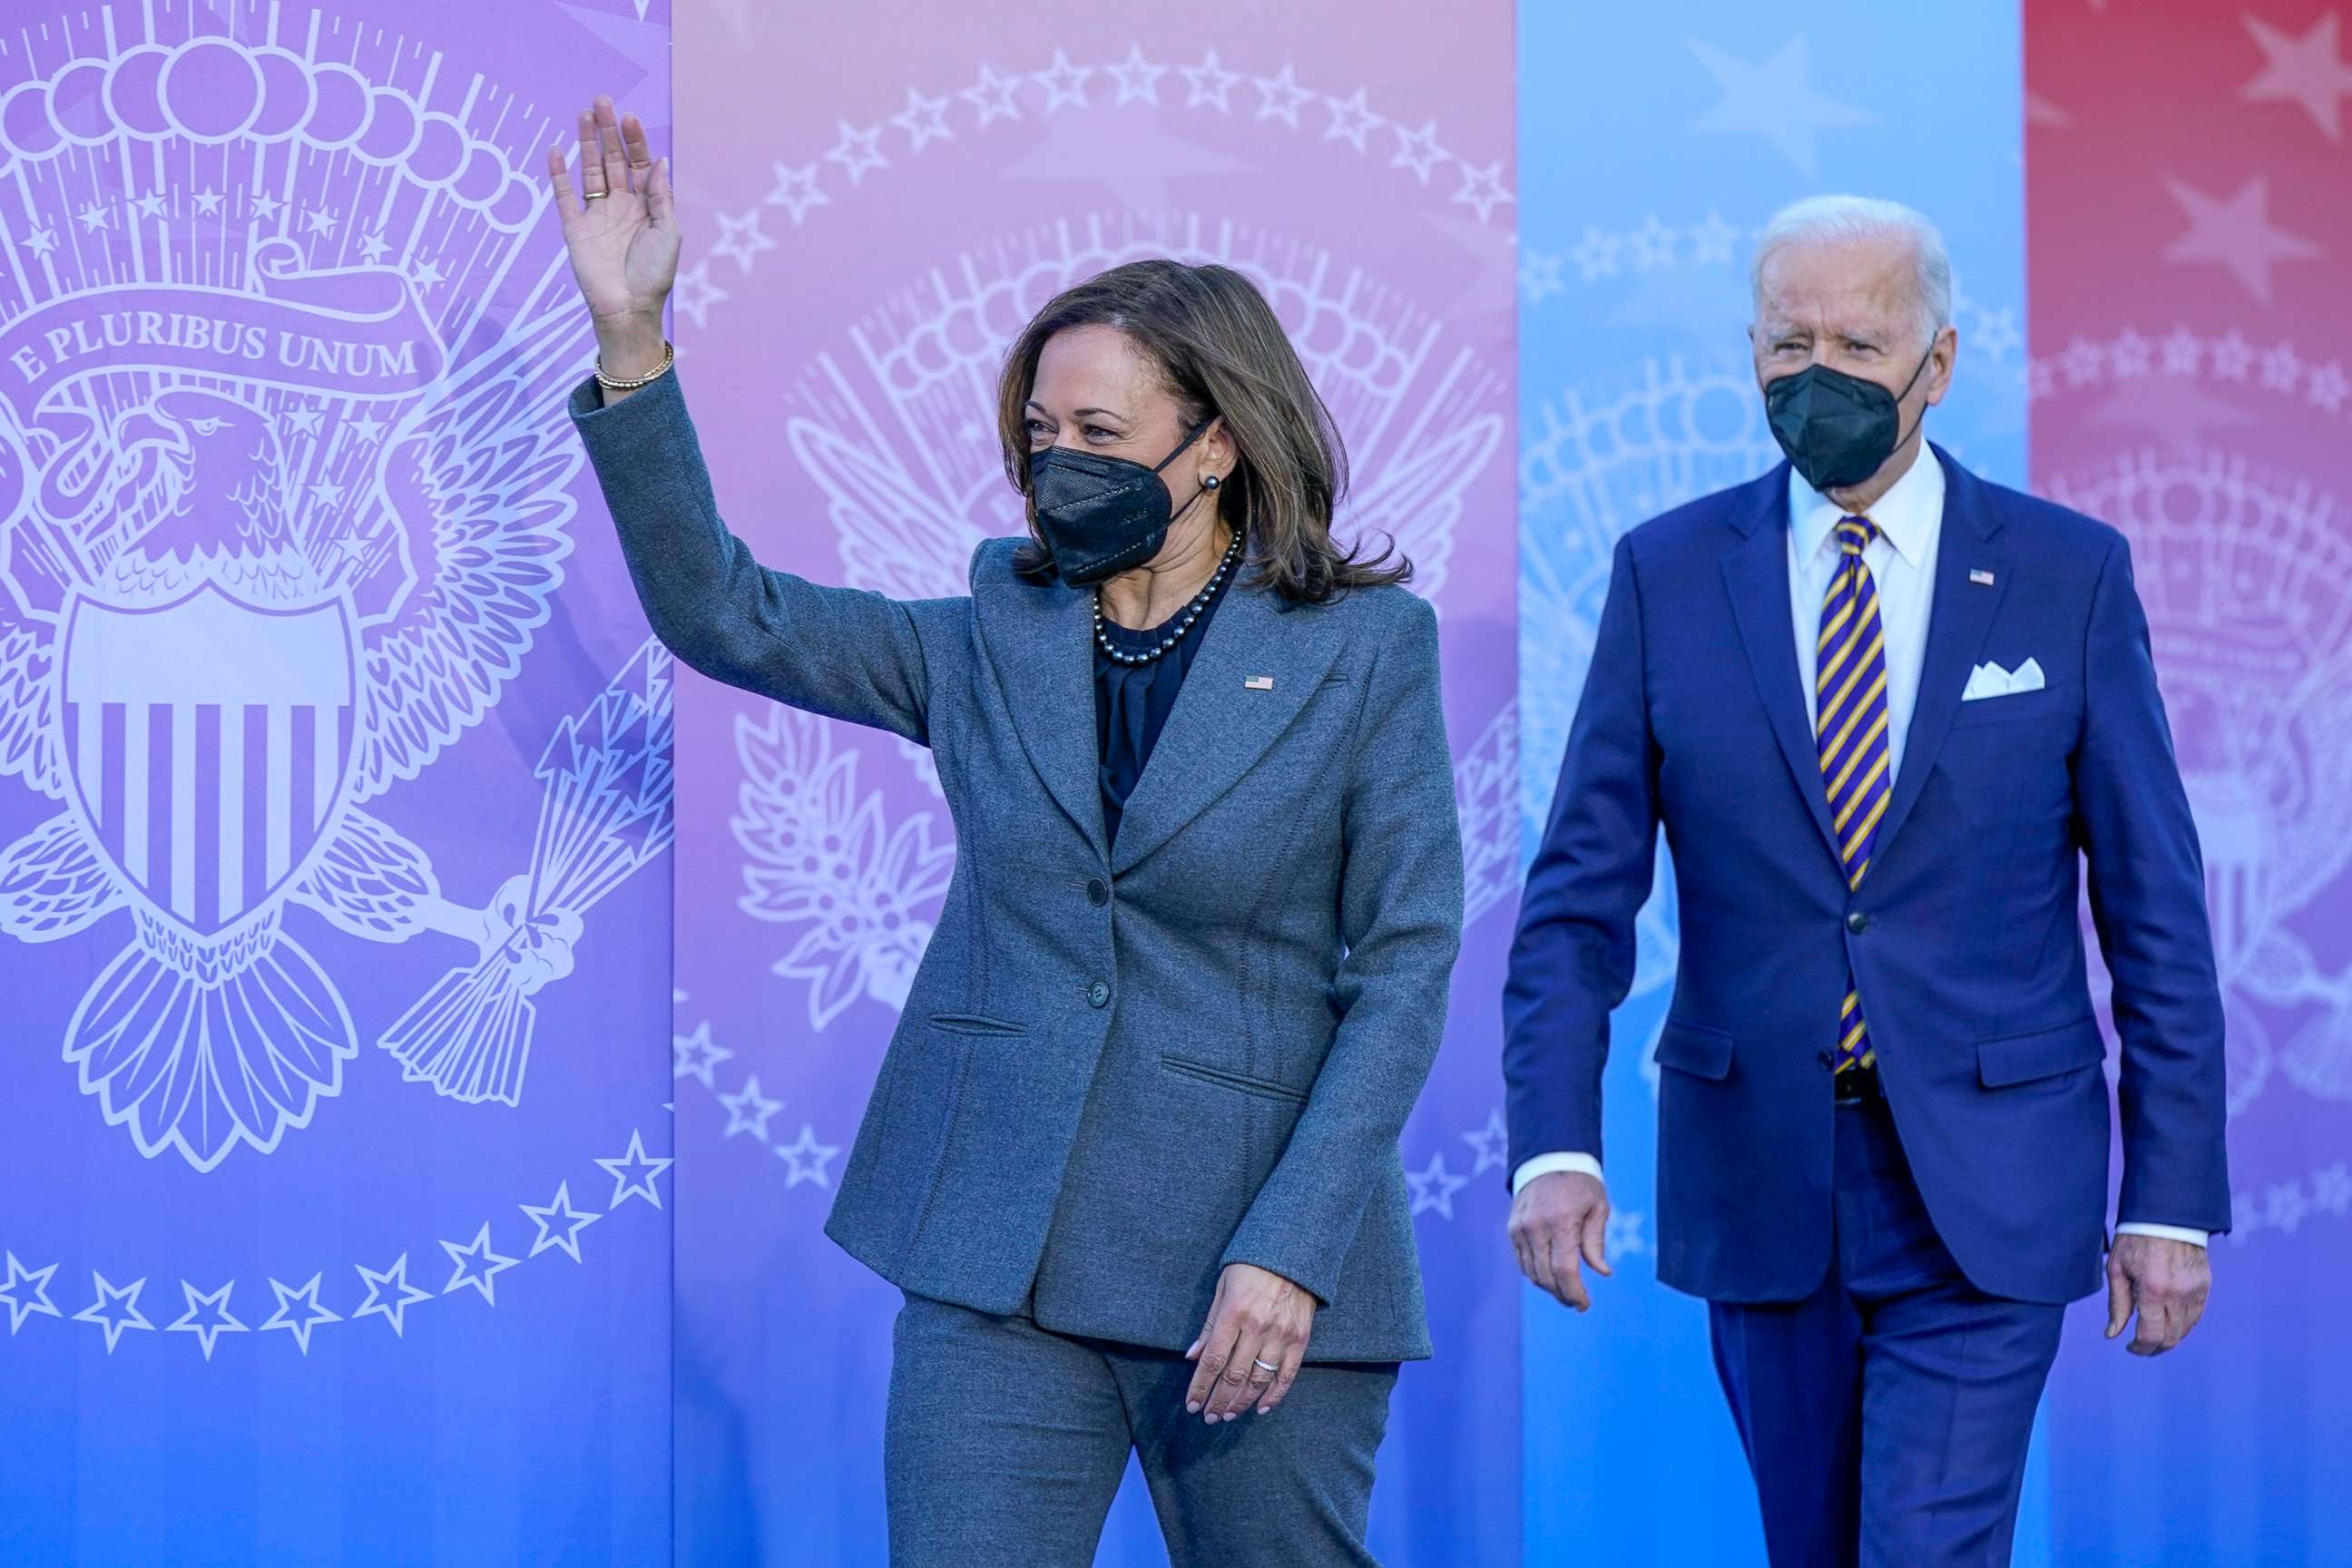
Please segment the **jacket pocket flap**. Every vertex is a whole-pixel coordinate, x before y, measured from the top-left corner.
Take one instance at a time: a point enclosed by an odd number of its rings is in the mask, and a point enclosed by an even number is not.
[[[969,1014],[933,1014],[929,1021],[932,1027],[947,1032],[972,1036],[1003,1037],[1026,1036],[1027,1026],[1017,1023]]]
[[[1306,1091],[1277,1082],[1230,1071],[1169,1054],[1162,1054],[1161,1062],[1163,1068],[1181,1076],[1244,1093],[1297,1103],[1304,1103],[1308,1097]]]
[[[2095,1016],[2088,1016],[2065,1025],[2030,1032],[1979,1039],[1977,1047],[1980,1081],[1987,1088],[2006,1087],[2097,1065],[2105,1060],[2105,1047]]]
[[[1719,1080],[1728,1076],[1733,1054],[1733,1037],[1728,1031],[1669,1020],[1661,1034],[1655,1052],[1656,1063],[1706,1079]]]

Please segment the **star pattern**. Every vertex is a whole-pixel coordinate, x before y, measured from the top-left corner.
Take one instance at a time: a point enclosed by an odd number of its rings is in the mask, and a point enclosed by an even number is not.
[[[1689,233],[1694,262],[1703,265],[1727,264],[1734,258],[1733,247],[1739,232],[1711,209],[1699,224],[1693,226]]]
[[[910,140],[909,152],[919,153],[929,142],[952,140],[955,134],[948,126],[945,117],[952,103],[950,98],[929,99],[909,85],[907,108],[891,118],[891,123],[905,132]]]
[[[1437,144],[1434,121],[1427,121],[1419,131],[1408,131],[1400,125],[1392,128],[1398,139],[1398,148],[1391,162],[1391,167],[1410,169],[1424,186],[1430,183],[1432,171],[1438,163],[1451,160],[1452,154]]]
[[[1473,1149],[1475,1162],[1471,1175],[1475,1176],[1492,1169],[1499,1169],[1507,1163],[1508,1134],[1501,1110],[1497,1108],[1491,1111],[1487,1122],[1479,1130],[1460,1135]]]
[[[1640,1212],[1612,1209],[1608,1218],[1602,1256],[1613,1263],[1622,1258],[1647,1252],[1651,1249],[1644,1235],[1644,1217]]]
[[[2352,68],[2339,54],[2340,13],[2331,12],[2320,16],[2299,37],[2248,14],[2242,23],[2264,56],[2264,68],[2241,89],[2241,98],[2249,102],[2284,101],[2299,104],[2331,143],[2342,140],[2342,100],[2352,91]]]
[[[494,1281],[497,1275],[516,1265],[520,1259],[496,1253],[491,1244],[489,1222],[484,1221],[471,1243],[461,1244],[445,1239],[438,1242],[454,1263],[453,1274],[440,1293],[447,1295],[467,1286],[477,1290],[488,1303],[495,1306]]]
[[[1299,83],[1293,63],[1270,77],[1255,77],[1227,68],[1213,47],[1197,65],[1170,65],[1152,60],[1132,41],[1124,57],[1108,63],[1080,63],[1059,47],[1044,70],[1005,73],[982,61],[976,82],[937,98],[909,85],[904,109],[864,129],[837,119],[835,145],[808,163],[772,163],[776,182],[762,205],[785,207],[797,228],[818,208],[838,205],[824,185],[825,163],[835,164],[851,185],[892,164],[879,140],[893,126],[906,136],[908,154],[959,134],[947,117],[957,98],[971,105],[977,129],[1002,120],[1022,120],[1021,91],[1033,83],[1045,94],[1045,111],[1139,104],[1161,107],[1160,80],[1173,72],[1185,82],[1184,108],[1233,112],[1232,89],[1246,80],[1260,95],[1255,117],[1304,129],[1299,110],[1318,100],[1328,110],[1323,139],[1346,141],[1367,155],[1374,152],[1373,133],[1389,131],[1398,138],[1388,166],[1408,171],[1427,186],[1436,167],[1457,157],[1439,143],[1434,121],[1412,132],[1370,110],[1365,86],[1344,97]],[[1251,166],[1164,135],[1157,147],[1128,146],[1114,188],[1118,205],[1143,212],[1164,208],[1172,176],[1241,171]],[[1108,153],[1097,134],[1033,148],[1003,172],[1009,176],[1093,181]],[[1495,207],[1517,199],[1502,182],[1499,160],[1483,168],[1467,165],[1451,200],[1473,209],[1482,226],[1491,221]],[[732,219],[721,216],[722,233],[710,253],[731,256],[747,274],[759,253],[777,247],[760,229],[757,213]],[[676,303],[700,328],[707,327],[709,306],[732,297],[698,271],[681,272]],[[1112,100],[1091,100],[1087,86],[1098,74],[1113,84]],[[1489,268],[1496,300],[1508,292],[1509,268]],[[285,205],[257,195],[252,203],[257,219],[272,215]],[[1076,149],[1077,157],[1048,170],[1046,153]],[[1160,170],[1150,158],[1165,149],[1184,166]],[[444,279],[437,268],[427,278],[417,272],[420,287]],[[1476,230],[1465,228],[1457,238],[1475,244]]]
[[[776,1144],[773,1151],[789,1166],[788,1189],[807,1181],[828,1189],[831,1184],[825,1165],[840,1152],[837,1146],[822,1145],[816,1142],[812,1125],[804,1124],[798,1138],[793,1144]]]
[[[597,1159],[594,1163],[615,1180],[614,1196],[607,1205],[608,1214],[633,1196],[642,1196],[658,1209],[664,1205],[655,1181],[675,1163],[671,1158],[649,1158],[643,1147],[641,1132],[633,1129],[626,1152],[623,1156]]]
[[[1286,63],[1276,77],[1253,79],[1261,96],[1256,120],[1280,119],[1296,130],[1299,125],[1299,109],[1316,94],[1296,83],[1294,67]]]
[[[712,254],[731,258],[746,274],[751,270],[752,257],[761,251],[775,248],[775,242],[761,232],[761,207],[755,205],[738,216],[721,212],[716,215],[721,235],[710,247]]]
[[[260,1327],[265,1331],[279,1328],[294,1334],[300,1353],[307,1356],[313,1330],[321,1324],[342,1321],[340,1315],[325,1306],[318,1300],[323,1274],[315,1272],[304,1285],[295,1289],[273,1278],[268,1280],[276,1298],[276,1309]],[[300,1308],[300,1316],[295,1316],[295,1309]]]
[[[1157,82],[1171,68],[1150,63],[1145,59],[1139,43],[1135,43],[1124,61],[1106,67],[1106,73],[1112,78],[1117,87],[1114,107],[1135,101],[1154,105],[1159,104]]]
[[[2255,175],[2227,198],[2211,197],[2181,181],[2168,178],[2165,183],[2191,225],[2189,232],[2169,243],[2162,256],[2170,262],[2212,262],[2221,264],[2261,304],[2270,304],[2273,289],[2272,268],[2281,261],[2316,259],[2323,254],[2318,245],[2272,223],[2269,216],[2267,180]]]
[[[845,120],[836,121],[839,138],[835,148],[825,154],[826,160],[841,164],[853,185],[859,184],[866,172],[888,166],[888,159],[878,150],[882,129],[878,126],[864,130],[852,127]]]
[[[8,1277],[0,1285],[0,1302],[9,1310],[9,1328],[12,1337],[33,1315],[62,1316],[48,1294],[48,1285],[58,1266],[53,1263],[37,1269],[26,1268],[11,1250],[4,1255]]]
[[[553,1199],[547,1205],[518,1205],[538,1229],[528,1256],[534,1258],[550,1248],[562,1250],[576,1263],[583,1261],[579,1240],[579,1231],[603,1216],[599,1212],[575,1210],[569,1197],[568,1181],[561,1183]]]
[[[711,282],[709,276],[709,259],[705,258],[680,274],[674,295],[678,309],[691,318],[698,329],[706,325],[706,314],[710,304],[729,298],[728,293]],[[731,1051],[721,1049],[720,1059],[732,1055]]]
[[[1433,1154],[1427,1167],[1419,1172],[1407,1171],[1406,1179],[1412,1193],[1411,1213],[1416,1215],[1433,1210],[1448,1220],[1454,1218],[1454,1195],[1470,1183],[1467,1176],[1454,1174],[1448,1171],[1441,1153]]]
[[[218,1338],[223,1332],[248,1332],[247,1326],[228,1310],[228,1300],[234,1289],[234,1279],[209,1292],[201,1291],[190,1282],[182,1280],[185,1306],[183,1313],[168,1325],[167,1331],[191,1332],[197,1335],[204,1360],[210,1362]]]
[[[1051,66],[1045,71],[1032,74],[1032,79],[1045,88],[1048,96],[1045,109],[1049,113],[1063,107],[1084,108],[1088,106],[1084,85],[1095,68],[1074,66],[1067,58],[1065,50],[1056,47]]]
[[[718,1095],[719,1101],[728,1111],[728,1121],[724,1135],[730,1138],[747,1130],[761,1142],[768,1141],[768,1122],[783,1106],[783,1100],[766,1098],[761,1091],[756,1075],[750,1075],[736,1093]]]
[[[1818,138],[1821,132],[1874,123],[1874,115],[1821,94],[1809,80],[1809,46],[1802,37],[1793,37],[1767,60],[1753,66],[1695,38],[1690,46],[1721,90],[1722,98],[1693,122],[1692,130],[1761,135],[1808,180],[1819,176]]]
[[[404,1251],[388,1269],[377,1271],[357,1264],[353,1265],[367,1290],[367,1297],[351,1317],[353,1321],[369,1315],[381,1315],[388,1321],[396,1336],[404,1336],[404,1310],[415,1302],[432,1300],[433,1292],[415,1287],[406,1279],[407,1254]]]
[[[1570,253],[1570,259],[1576,264],[1582,279],[1589,282],[1600,278],[1616,274],[1619,269],[1619,255],[1622,242],[1616,237],[1588,226],[1579,243]]]
[[[74,1315],[74,1321],[98,1324],[104,1330],[107,1353],[112,1354],[123,1332],[131,1329],[152,1331],[154,1326],[139,1308],[138,1301],[146,1281],[143,1277],[121,1289],[114,1286],[101,1274],[93,1269],[91,1278],[98,1299]]]
[[[1001,77],[984,63],[981,68],[980,80],[975,86],[961,89],[960,95],[974,105],[979,114],[978,125],[984,127],[999,118],[1017,120],[1023,117],[1014,97],[1022,79],[1018,77]]]
[[[1215,51],[1213,47],[1200,65],[1178,68],[1187,85],[1187,108],[1194,108],[1212,103],[1220,112],[1231,112],[1229,95],[1231,89],[1242,80],[1241,73],[1223,68]]]
[[[1460,165],[1464,182],[1452,199],[1454,203],[1473,206],[1481,223],[1487,222],[1496,205],[1515,202],[1513,195],[1501,184],[1499,160],[1481,168],[1464,163]]]
[[[716,1090],[714,1069],[718,1064],[733,1058],[732,1050],[718,1044],[712,1039],[709,1024],[706,1021],[698,1025],[692,1034],[673,1037],[674,1079],[695,1077],[707,1088]]]
[[[769,205],[785,206],[795,226],[801,226],[807,212],[817,206],[832,205],[830,196],[816,186],[820,170],[814,162],[795,167],[778,162],[771,165],[777,184],[763,199]]]
[[[1366,101],[1368,89],[1360,85],[1353,95],[1346,100],[1327,96],[1325,101],[1331,119],[1325,132],[1325,140],[1346,140],[1360,153],[1368,152],[1367,138],[1371,132],[1387,123],[1384,118],[1370,111]]]

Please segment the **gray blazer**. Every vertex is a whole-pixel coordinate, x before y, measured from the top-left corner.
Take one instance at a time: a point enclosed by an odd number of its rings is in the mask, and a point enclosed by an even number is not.
[[[943,912],[884,1061],[825,1228],[835,1241],[901,1289],[1070,1333],[1179,1351],[1199,1331],[1223,1265],[1246,1261],[1291,1279],[1321,1300],[1308,1354],[1321,1361],[1418,1359],[1430,1353],[1399,1136],[1440,1043],[1463,912],[1463,872],[1433,610],[1402,589],[1372,589],[1306,608],[1238,583],[1215,615],[1110,849],[1099,805],[1089,592],[1017,579],[1011,540],[989,540],[974,553],[969,597],[907,603],[761,568],[719,519],[676,373],[606,409],[585,383],[571,405],[652,627],[680,660],[716,679],[801,708],[929,745],[961,847]]]

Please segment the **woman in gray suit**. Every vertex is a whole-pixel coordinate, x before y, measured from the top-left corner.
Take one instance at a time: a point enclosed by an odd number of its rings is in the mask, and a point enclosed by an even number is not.
[[[879,1073],[826,1231],[901,1290],[884,1455],[893,1562],[910,1564],[1086,1563],[1131,1450],[1140,1458],[1175,1563],[1362,1564],[1370,1483],[1398,1362],[1430,1353],[1398,1137],[1439,1044],[1462,917],[1462,866],[1432,610],[1402,588],[1409,564],[1345,550],[1329,533],[1345,472],[1336,433],[1265,299],[1231,269],[1148,260],[1110,270],[1049,303],[1010,350],[997,409],[1008,479],[1028,500],[1029,538],[981,545],[965,597],[907,604],[761,567],[720,521],[659,321],[679,250],[673,194],[638,124],[603,99],[582,115],[579,191],[559,150],[548,161],[572,265],[596,327],[599,366],[572,405],[652,626],[684,663],[740,689],[929,745],[961,847],[944,910]]]

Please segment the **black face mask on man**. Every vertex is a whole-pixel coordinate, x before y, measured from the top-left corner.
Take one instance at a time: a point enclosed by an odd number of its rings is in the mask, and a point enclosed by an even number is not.
[[[1889,393],[1883,384],[1818,363],[1766,384],[1764,396],[1771,432],[1799,474],[1819,492],[1859,485],[1875,473],[1909,436],[1899,429],[1899,404],[1916,384],[1933,354],[1933,342],[1900,393]]]
[[[1181,509],[1172,511],[1169,489],[1159,474],[1195,442],[1212,421],[1203,421],[1157,465],[1149,467],[1129,459],[1055,446],[1031,454],[1029,466],[1029,497],[1034,523],[1062,581],[1076,586],[1093,585],[1154,557],[1162,547],[1172,521],[1211,488],[1204,484]]]

